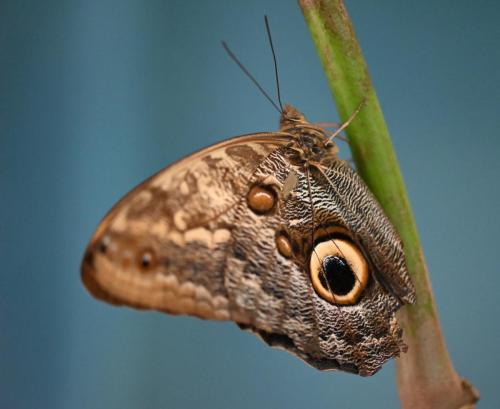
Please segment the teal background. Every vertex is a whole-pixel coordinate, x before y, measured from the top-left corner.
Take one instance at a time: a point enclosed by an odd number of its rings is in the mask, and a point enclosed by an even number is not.
[[[263,14],[269,14],[278,56],[284,99],[299,107],[312,121],[333,121],[338,119],[320,64],[298,6],[294,1],[136,1],[132,0],[18,1],[0,1],[0,408],[307,408],[397,408],[398,401],[392,362],[371,379],[340,373],[319,373],[289,354],[269,348],[234,325],[112,307],[90,298],[79,281],[79,263],[85,245],[97,223],[114,202],[142,179],[183,155],[232,135],[277,129],[278,114],[224,53],[218,41],[224,38],[271,94],[274,90],[273,68],[263,26]],[[498,372],[500,361],[499,253],[500,167],[499,106],[500,88],[500,3],[493,1],[386,1],[380,2],[346,1],[363,49],[397,150],[420,232],[451,357],[459,373],[471,380],[483,396],[478,408],[500,407]],[[341,145],[344,157],[349,156],[346,145]]]

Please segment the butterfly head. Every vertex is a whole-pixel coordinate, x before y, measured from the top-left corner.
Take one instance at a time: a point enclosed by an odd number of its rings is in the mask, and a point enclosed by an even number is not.
[[[314,164],[320,163],[326,158],[332,158],[336,156],[338,152],[338,147],[333,141],[329,139],[329,136],[325,129],[308,121],[303,114],[291,105],[285,105],[282,112],[280,120],[280,132],[288,133],[293,139],[293,146],[298,155],[299,162]]]
[[[280,128],[286,128],[297,125],[302,124],[310,124],[305,117],[301,112],[291,105],[286,104],[283,109],[280,120]]]

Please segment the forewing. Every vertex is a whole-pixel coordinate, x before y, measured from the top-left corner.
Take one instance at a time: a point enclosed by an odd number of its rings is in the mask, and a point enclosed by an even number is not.
[[[139,308],[160,310],[175,314],[189,314],[212,319],[230,319],[232,313],[225,282],[229,252],[233,251],[236,208],[245,198],[249,184],[259,166],[273,151],[289,142],[289,138],[284,134],[274,133],[270,134],[256,134],[240,137],[215,145],[183,159],[164,169],[141,184],[128,194],[111,210],[98,227],[89,244],[82,265],[82,278],[88,290],[96,297],[115,304],[124,304]]]

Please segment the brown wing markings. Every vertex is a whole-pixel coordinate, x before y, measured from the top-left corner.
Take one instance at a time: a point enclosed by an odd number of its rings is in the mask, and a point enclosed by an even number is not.
[[[402,304],[414,302],[415,296],[414,290],[405,265],[402,244],[394,228],[378,203],[367,188],[355,190],[363,197],[357,199],[361,206],[369,206],[370,215],[363,209],[358,209],[352,205],[348,205],[349,198],[345,197],[344,191],[353,196],[352,189],[339,190],[325,171],[336,175],[338,179],[345,180],[347,176],[336,168],[327,167],[323,170],[321,166],[317,166],[318,171],[334,192],[344,209],[346,216],[342,216],[345,226],[353,233],[353,238],[366,257],[381,284],[395,296]],[[374,232],[383,235],[385,240],[375,239],[376,246],[372,237]],[[378,248],[382,242],[390,243],[392,247],[382,249]],[[337,166],[343,166],[344,170],[351,168],[337,160]],[[359,211],[362,215],[363,224],[357,221]],[[362,240],[363,236],[368,237],[372,241]],[[352,171],[352,179],[359,177]],[[366,245],[370,247],[370,251],[365,250]],[[359,185],[364,188],[364,183]]]
[[[88,247],[82,266],[82,277],[88,289],[97,297],[119,304],[124,304],[144,309],[155,309],[175,314],[191,314],[204,318],[229,319],[228,303],[220,276],[225,268],[225,255],[231,239],[228,227],[232,225],[231,215],[242,197],[242,193],[260,163],[256,160],[290,142],[286,134],[265,133],[240,137],[214,145],[176,163],[155,174],[130,192],[110,211],[96,231]],[[156,265],[147,272],[141,271],[134,260],[126,261],[127,254],[134,254],[144,248],[159,255]],[[179,209],[168,207],[175,204],[184,206],[184,210],[199,216],[195,223],[186,224],[185,229],[179,229],[175,224],[175,214]],[[225,202],[215,210],[209,201],[221,199],[209,191],[214,187],[221,197],[229,181],[235,182],[235,189],[226,192]],[[248,157],[249,149],[239,151],[247,155],[245,165],[237,166],[238,149],[229,149],[244,144],[256,154]],[[105,252],[99,252],[99,246],[104,236],[112,241]],[[197,179],[198,191],[192,192],[198,169],[203,171],[202,180]],[[179,177],[180,172],[191,180],[182,185],[185,180]],[[222,181],[209,181],[222,176]],[[203,268],[215,270],[203,272]],[[171,183],[177,174],[177,181]]]

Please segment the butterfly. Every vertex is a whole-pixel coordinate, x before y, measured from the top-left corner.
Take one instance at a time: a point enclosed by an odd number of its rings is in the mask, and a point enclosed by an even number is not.
[[[402,305],[414,301],[415,291],[407,271],[401,240],[371,192],[353,169],[337,156],[338,148],[324,129],[308,122],[298,110],[288,105],[282,110],[280,131],[240,136],[211,146],[168,166],[139,185],[118,202],[100,223],[85,252],[81,269],[83,282],[92,295],[111,304],[156,310],[172,314],[187,314],[206,319],[235,321],[240,327],[256,334],[270,345],[287,350],[318,369],[338,369],[366,376],[375,373],[385,361],[406,349],[394,314]]]
[[[372,375],[388,360],[407,350],[395,314],[400,307],[415,300],[415,290],[408,273],[401,240],[372,193],[353,169],[337,156],[338,148],[333,140],[355,117],[361,105],[332,136],[323,128],[311,123],[294,107],[281,104],[276,59],[267,18],[265,22],[274,61],[279,104],[279,108],[223,42],[225,50],[281,114],[278,132],[258,133],[235,137],[199,151],[167,167],[140,184],[115,205],[100,223],[85,251],[81,268],[82,282],[92,295],[109,303],[215,320],[232,320],[242,328],[259,336],[269,345],[287,350],[320,370],[337,369],[365,376]]]

